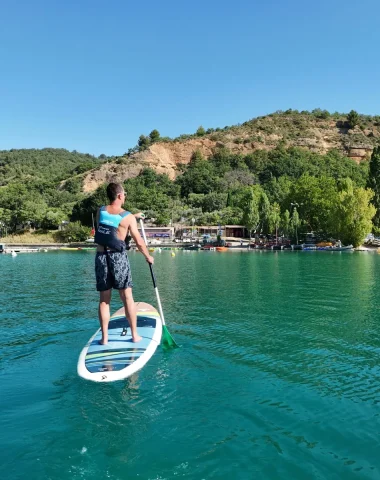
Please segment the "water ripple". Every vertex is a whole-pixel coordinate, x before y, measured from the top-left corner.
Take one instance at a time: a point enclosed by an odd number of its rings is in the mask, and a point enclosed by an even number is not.
[[[0,326],[0,364],[2,383],[0,431],[1,462],[11,478],[108,478],[114,480],[129,478],[173,479],[250,478],[315,478],[380,479],[378,456],[380,429],[380,369],[378,360],[380,351],[379,301],[380,255],[325,255],[322,251],[307,255],[285,252],[179,253],[173,258],[168,251],[157,255],[155,269],[168,328],[182,348],[174,351],[158,350],[147,366],[128,380],[111,384],[92,384],[76,377],[76,363],[80,350],[97,327],[96,313],[97,297],[93,283],[93,255],[61,253],[20,256],[13,260],[5,256],[0,258],[2,272]],[[135,284],[135,298],[155,303],[149,272],[141,256],[131,253]],[[120,302],[116,297],[112,309],[119,308]]]

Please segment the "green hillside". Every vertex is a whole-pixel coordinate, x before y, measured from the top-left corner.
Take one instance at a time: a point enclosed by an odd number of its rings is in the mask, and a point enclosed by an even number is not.
[[[344,242],[359,245],[369,231],[380,232],[380,146],[380,118],[360,115],[353,111],[346,115],[329,113],[325,111],[301,112],[290,110],[258,118],[237,126],[206,130],[200,127],[195,135],[183,136],[174,140],[162,138],[156,129],[147,137],[140,137],[137,147],[123,157],[110,159],[56,149],[0,151],[0,229],[15,230],[17,225],[31,223],[44,229],[55,228],[66,218],[90,226],[97,207],[106,202],[105,185],[111,177],[125,179],[124,185],[128,194],[126,207],[133,210],[144,210],[155,225],[165,225],[179,223],[190,225],[193,218],[196,225],[242,224],[253,234],[280,235],[297,240],[299,233],[315,231],[323,238],[339,238]],[[156,172],[149,156],[157,160],[150,152],[151,145],[161,141],[173,157],[177,175],[175,180]],[[88,189],[87,171],[97,167],[97,175],[99,188],[90,194],[83,193]],[[175,163],[179,161],[174,154],[179,143],[182,151],[190,152],[189,163]],[[203,138],[208,138],[209,152],[206,157],[201,151]],[[144,168],[136,178],[139,167],[130,175],[129,164]],[[101,164],[107,160],[113,162],[104,169]],[[200,138],[200,142],[194,142],[194,137]]]
[[[12,182],[18,182],[32,179],[37,180],[53,182],[57,182],[79,173],[89,170],[99,165],[104,161],[106,157],[98,158],[88,154],[84,154],[74,151],[70,152],[64,149],[45,148],[43,149],[12,149],[8,151],[0,151],[0,186],[8,184]]]

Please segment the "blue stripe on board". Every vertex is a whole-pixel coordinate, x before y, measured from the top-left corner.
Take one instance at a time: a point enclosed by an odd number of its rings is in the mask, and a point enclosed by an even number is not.
[[[86,366],[88,365],[92,365],[97,363],[102,364],[106,362],[110,362],[113,364],[115,359],[115,364],[119,361],[124,360],[128,361],[129,363],[133,363],[139,356],[135,357],[113,357],[107,358],[109,357],[103,358],[99,358],[86,361]]]
[[[97,350],[96,353],[111,353],[116,351],[131,352],[131,353],[138,352],[143,352],[147,349],[146,348],[130,347],[124,347],[120,348],[110,349],[101,350]],[[96,352],[91,352],[93,353],[88,353],[88,355],[89,355]]]

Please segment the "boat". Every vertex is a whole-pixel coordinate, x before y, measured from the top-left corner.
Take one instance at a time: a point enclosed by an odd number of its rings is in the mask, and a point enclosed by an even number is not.
[[[16,254],[21,253],[36,253],[40,251],[40,249],[38,248],[18,247],[14,247],[10,248],[4,248],[2,251],[2,253],[8,254],[12,254],[12,256],[15,256],[14,253]]]
[[[224,252],[228,250],[228,247],[224,246],[217,246],[215,247],[216,251],[220,252]]]
[[[307,251],[314,251],[318,249],[317,245],[310,243],[305,243],[300,246],[302,246],[302,250]]]
[[[228,248],[229,250],[233,249],[232,250],[236,249],[237,250],[241,250],[245,249],[245,250],[249,248],[249,246],[248,244],[244,244],[238,243],[240,244],[233,244],[229,242],[225,244]]]
[[[208,251],[215,251],[215,249],[216,247],[212,245],[203,245],[201,248],[201,250]]]
[[[346,246],[336,246],[338,247],[333,246],[319,247],[318,250],[325,251],[349,251],[353,250],[353,245],[350,245]]]
[[[182,247],[183,250],[195,251],[199,251],[197,250],[201,249],[201,245],[199,244],[195,244],[191,245],[187,245]]]

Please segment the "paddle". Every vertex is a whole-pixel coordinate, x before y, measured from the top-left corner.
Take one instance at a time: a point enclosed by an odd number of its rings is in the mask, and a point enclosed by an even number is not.
[[[159,294],[153,269],[153,266],[149,263],[150,271],[156,296],[160,315],[162,323],[162,343],[167,347],[179,348],[175,341],[169,332],[166,326],[163,313]],[[143,221],[140,217],[140,224],[143,238],[145,243],[148,249],[148,245],[144,229]]]

